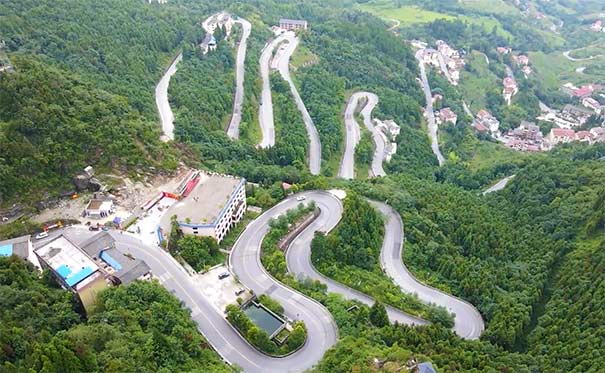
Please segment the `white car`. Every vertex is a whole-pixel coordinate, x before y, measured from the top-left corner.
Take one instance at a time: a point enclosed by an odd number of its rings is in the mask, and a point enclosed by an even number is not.
[[[37,240],[45,238],[49,236],[48,232],[44,231],[45,232],[42,232],[36,235],[35,237]]]
[[[306,200],[306,196],[299,196],[297,197],[296,198],[297,201],[302,201]]]

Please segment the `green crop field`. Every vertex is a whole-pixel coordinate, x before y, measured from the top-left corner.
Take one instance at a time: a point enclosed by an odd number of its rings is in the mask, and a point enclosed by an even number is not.
[[[489,32],[495,27],[502,36],[512,38],[512,35],[504,29],[498,20],[489,16],[477,16],[469,17],[462,15],[455,15],[427,10],[415,5],[404,5],[397,7],[392,0],[374,0],[358,6],[358,9],[374,14],[386,20],[397,20],[401,22],[402,26],[408,26],[416,24],[433,22],[438,19],[454,20],[456,19],[479,25]],[[497,0],[480,0],[491,2]]]

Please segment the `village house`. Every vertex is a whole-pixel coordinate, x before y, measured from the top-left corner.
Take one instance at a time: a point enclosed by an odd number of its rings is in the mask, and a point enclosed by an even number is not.
[[[504,99],[507,103],[507,105],[511,105],[512,97],[518,93],[518,86],[516,81],[513,76],[508,76],[503,79],[503,95]]]
[[[565,114],[567,119],[570,117],[575,119],[579,125],[585,124],[588,120],[594,113],[586,108],[574,105],[568,104],[564,106],[561,112],[564,116]]]
[[[600,32],[604,30],[603,26],[603,22],[600,20],[596,20],[591,26],[590,28],[591,30],[596,32]]]
[[[485,130],[495,135],[499,132],[499,126],[500,122],[488,111],[483,109],[477,113],[475,121],[475,129],[482,133],[481,129],[485,128]]]
[[[303,30],[307,30],[308,28],[308,22],[305,20],[283,19],[280,19],[279,24],[280,29],[296,31]]]
[[[438,120],[438,124],[445,123],[451,123],[455,125],[457,121],[457,117],[456,113],[452,111],[449,107],[445,107],[447,108],[443,108],[439,111],[437,116]]]
[[[551,147],[561,143],[567,143],[571,142],[575,140],[575,132],[571,129],[556,128],[552,128],[550,132],[547,136],[547,140]]]
[[[581,100],[583,106],[594,111],[596,114],[600,115],[602,111],[602,107],[600,103],[596,100],[590,97],[586,97]]]
[[[213,34],[208,33],[204,38],[201,44],[200,45],[201,51],[202,49],[203,54],[207,54],[209,51],[213,51],[216,50],[217,46],[217,42]]]
[[[525,55],[519,55],[517,56],[513,56],[512,58],[515,63],[520,66],[527,66],[529,63],[529,57]]]
[[[497,53],[503,55],[508,54],[512,52],[512,49],[509,47],[497,47]]]
[[[531,67],[528,65],[527,65],[523,67],[522,70],[523,73],[525,78],[528,79],[530,75],[531,75],[533,71]]]

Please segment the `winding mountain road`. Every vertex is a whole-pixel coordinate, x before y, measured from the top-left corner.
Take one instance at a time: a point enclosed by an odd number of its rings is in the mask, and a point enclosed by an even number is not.
[[[372,297],[333,280],[323,275],[316,270],[311,261],[311,243],[316,231],[328,232],[336,226],[342,217],[343,207],[341,201],[333,195],[327,192],[306,192],[302,194],[309,201],[313,201],[321,212],[320,216],[296,238],[288,248],[286,254],[287,270],[299,280],[310,279],[319,281],[327,285],[328,292],[337,293],[348,299],[358,301],[369,306],[373,305],[375,301]],[[410,325],[423,325],[427,322],[390,306],[386,306],[388,316],[391,322],[397,322]],[[295,208],[298,203],[294,198],[285,200],[278,213],[282,214],[289,209]]]
[[[385,271],[401,289],[405,293],[417,295],[419,300],[427,304],[433,304],[444,307],[451,313],[455,314],[454,320],[455,324],[453,329],[456,334],[465,339],[478,339],[484,329],[484,323],[481,315],[475,307],[465,301],[419,282],[408,270],[402,260],[404,235],[403,221],[398,213],[391,207],[383,203],[370,201],[386,217],[385,235],[380,256],[381,265]]]
[[[420,82],[424,91],[425,95],[426,106],[425,113],[427,118],[429,135],[431,142],[431,148],[437,159],[439,166],[443,166],[445,160],[440,150],[437,133],[438,129],[435,118],[432,100],[432,93],[429,84],[424,63],[422,61],[420,55],[423,50],[419,50],[416,54],[416,57],[419,63],[421,78]]]
[[[288,31],[282,34],[282,35],[288,43],[285,49],[281,55],[278,64],[278,69],[282,77],[289,85],[297,107],[301,114],[309,137],[309,167],[311,175],[319,175],[321,166],[321,145],[318,132],[310,115],[291,77],[289,65],[290,59],[299,44],[299,39],[294,32]]]
[[[239,18],[234,22],[241,24],[242,28],[242,35],[238,47],[236,61],[236,89],[234,99],[232,116],[227,131],[227,135],[232,139],[239,139],[239,128],[241,120],[242,107],[244,99],[244,88],[245,66],[245,62],[247,47],[247,40],[251,32],[251,24],[246,19]]]
[[[373,124],[371,116],[373,110],[379,101],[378,96],[370,92],[354,92],[348,100],[344,115],[346,134],[345,150],[342,158],[338,176],[347,179],[354,179],[355,149],[359,142],[361,137],[359,124],[355,118],[355,112],[361,99],[366,99],[366,103],[360,112],[363,118],[364,123],[367,129],[371,132],[375,147],[375,150],[370,171],[370,176],[386,176],[383,166],[386,144],[378,129]]]
[[[260,69],[262,84],[261,101],[259,107],[259,119],[262,135],[262,139],[259,145],[262,148],[268,148],[275,145],[275,131],[270,79],[270,64],[275,48],[285,40],[285,35],[282,34],[271,40],[265,45],[261,53],[260,60]]]
[[[175,58],[158,83],[155,90],[155,95],[156,105],[159,113],[163,135],[161,136],[162,141],[167,141],[174,140],[174,116],[169,103],[168,96],[168,89],[171,77],[177,72],[177,65],[182,59],[182,53],[178,53],[180,54]]]

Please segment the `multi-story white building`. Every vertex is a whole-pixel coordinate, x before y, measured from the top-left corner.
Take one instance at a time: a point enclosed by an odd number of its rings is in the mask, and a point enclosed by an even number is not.
[[[170,232],[171,217],[175,215],[180,229],[184,234],[213,237],[220,242],[234,225],[242,219],[246,209],[246,202],[245,179],[214,174],[209,175],[201,174],[199,182],[189,193],[185,198],[173,205],[163,218],[161,225],[164,232]]]

